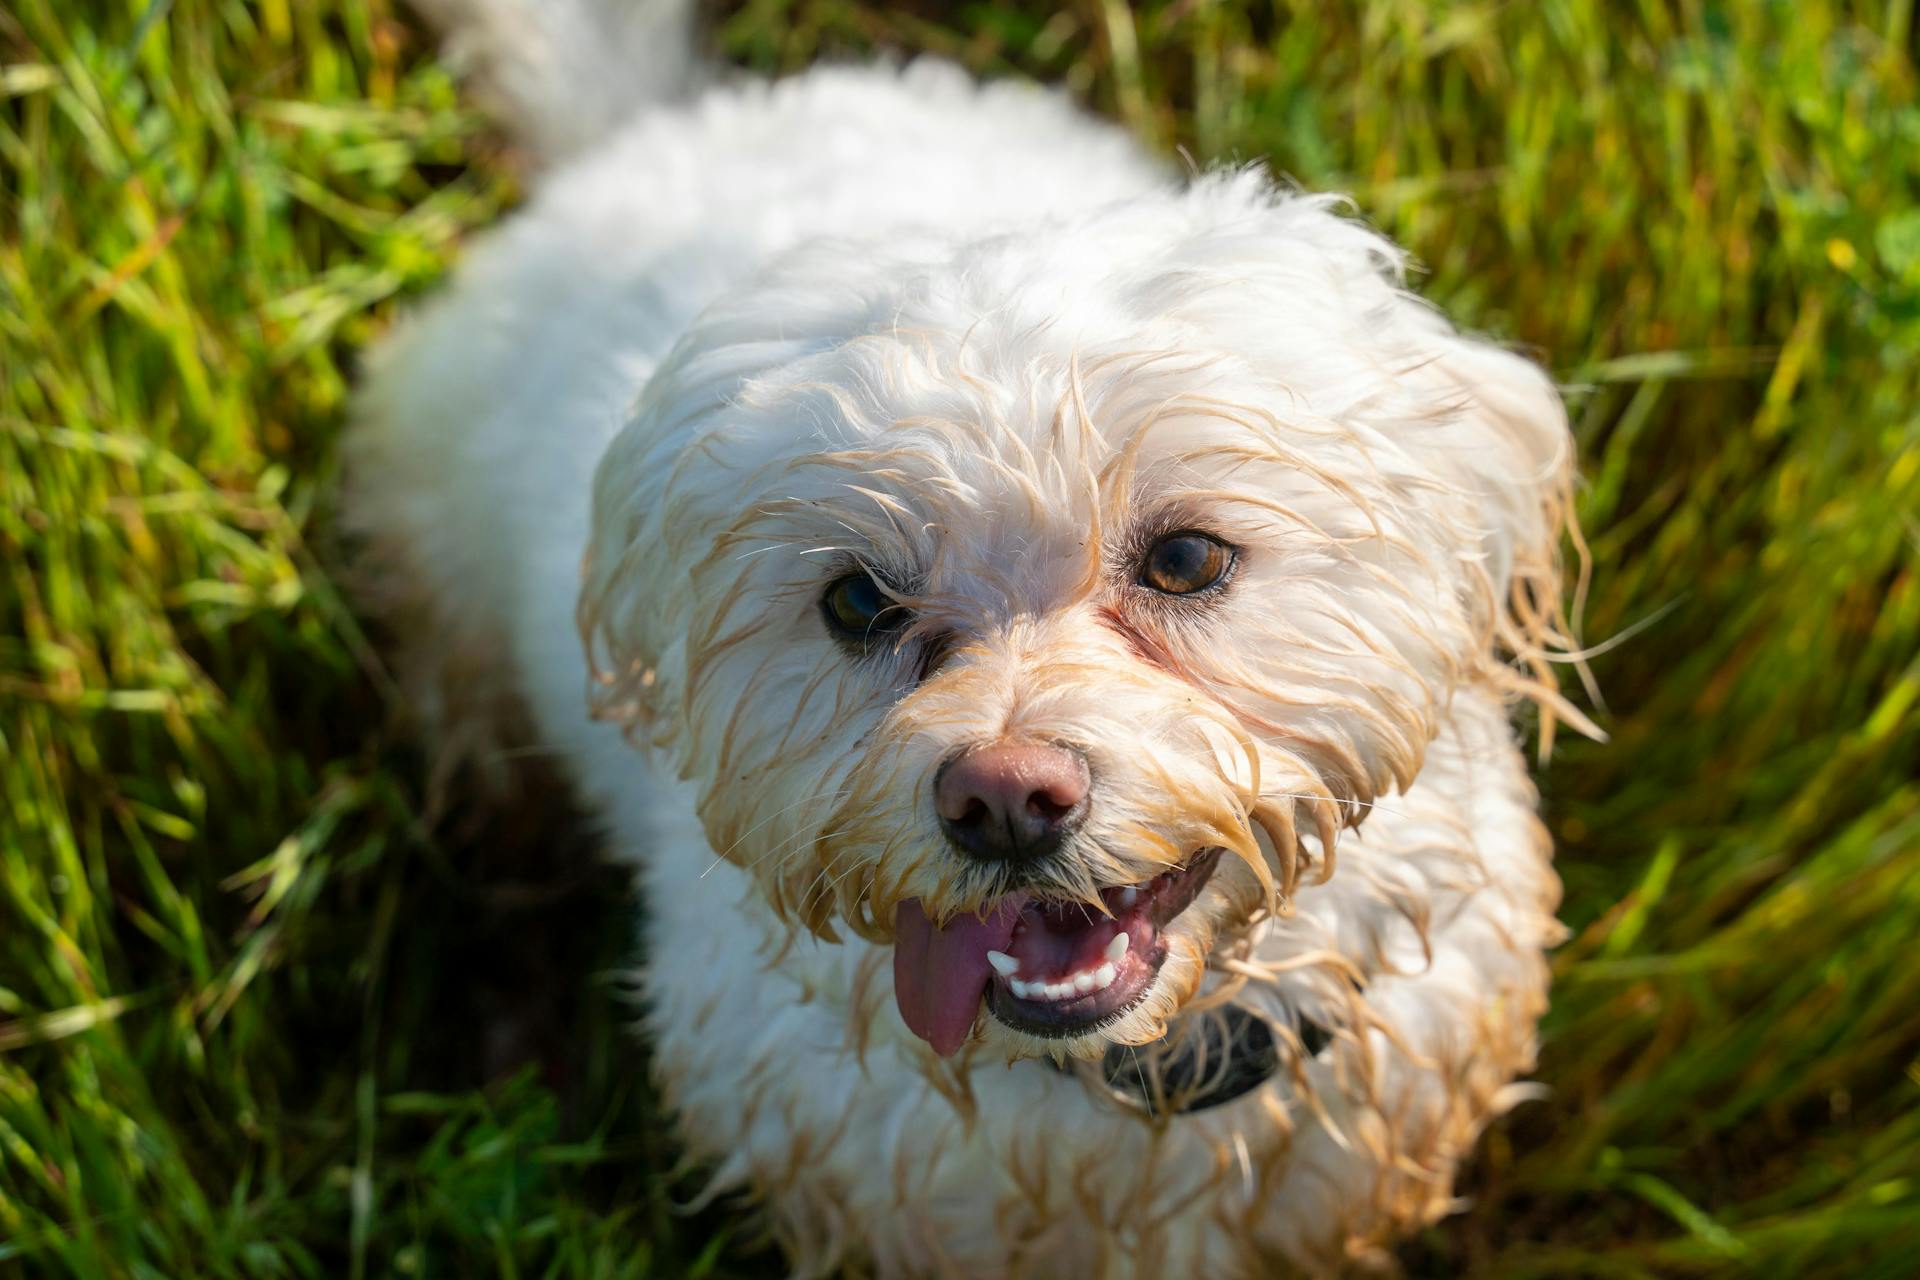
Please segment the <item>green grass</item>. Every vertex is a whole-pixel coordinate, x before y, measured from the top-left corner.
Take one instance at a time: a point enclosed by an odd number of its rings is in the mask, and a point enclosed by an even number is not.
[[[87,1276],[764,1274],[773,1261],[733,1212],[676,1213],[692,1192],[623,1030],[620,971],[635,903],[568,838],[421,822],[422,779],[369,637],[348,609],[328,531],[334,448],[357,353],[516,197],[509,158],[387,0],[15,0],[0,20],[0,1270]],[[1466,1180],[1474,1206],[1407,1246],[1419,1274],[1909,1276],[1920,1240],[1920,160],[1913,1],[1416,3],[965,6],[959,10],[754,0],[719,15],[716,42],[733,60],[770,70],[881,44],[1062,81],[1154,142],[1203,162],[1264,157],[1308,186],[1341,189],[1426,263],[1425,289],[1464,321],[1532,348],[1568,381],[1587,479],[1581,509],[1596,555],[1586,634],[1630,637],[1594,659],[1612,742],[1563,744],[1543,778],[1576,936],[1561,952],[1541,1076],[1552,1092],[1495,1129]]]

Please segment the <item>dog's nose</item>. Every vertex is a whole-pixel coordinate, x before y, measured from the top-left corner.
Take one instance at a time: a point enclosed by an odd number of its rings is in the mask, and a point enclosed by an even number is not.
[[[1089,805],[1092,778],[1082,753],[1063,746],[1035,743],[998,743],[973,747],[946,761],[935,777],[935,808],[948,841],[965,856],[984,861],[1022,861],[1040,858],[1056,850],[1084,821]]]

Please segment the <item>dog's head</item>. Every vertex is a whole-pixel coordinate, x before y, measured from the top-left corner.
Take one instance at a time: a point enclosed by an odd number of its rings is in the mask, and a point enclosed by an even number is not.
[[[695,785],[713,850],[747,870],[779,913],[828,937],[843,927],[894,947],[897,1004],[909,1028],[947,1055],[976,1027],[1008,1055],[1095,1053],[1155,1039],[1263,917],[1286,910],[1295,885],[1334,873],[1336,836],[1381,792],[1412,781],[1454,689],[1473,680],[1545,693],[1541,645],[1551,637],[1570,446],[1559,398],[1537,367],[1460,334],[1399,286],[1397,251],[1320,200],[1276,194],[1252,174],[997,240],[811,245],[706,314],[663,368],[599,470],[583,617],[605,712],[672,754]]]

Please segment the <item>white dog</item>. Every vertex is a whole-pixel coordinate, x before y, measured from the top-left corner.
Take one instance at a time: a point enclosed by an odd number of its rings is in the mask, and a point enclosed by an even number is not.
[[[1583,724],[1552,690],[1571,445],[1561,402],[1538,367],[1458,332],[1400,286],[1401,253],[1323,198],[1294,195],[1245,170],[1182,181],[1117,131],[1026,85],[979,86],[948,66],[832,70],[693,93],[676,15],[605,16],[583,1],[442,0],[464,50],[544,168],[528,206],[471,253],[453,286],[377,354],[350,449],[349,518],[396,574],[411,686],[446,751],[485,764],[513,737],[550,749],[645,887],[647,1028],[685,1140],[723,1188],[758,1196],[799,1273],[1230,1276],[1339,1269],[1450,1209],[1453,1169],[1532,1063],[1559,889],[1508,709],[1517,698]]]

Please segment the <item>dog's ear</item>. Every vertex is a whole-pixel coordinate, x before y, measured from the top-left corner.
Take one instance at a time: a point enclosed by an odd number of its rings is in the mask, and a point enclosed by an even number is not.
[[[1558,719],[1594,736],[1601,732],[1560,694],[1556,669],[1573,649],[1573,626],[1565,600],[1565,546],[1574,550],[1584,583],[1585,555],[1573,507],[1574,446],[1562,397],[1546,372],[1536,363],[1490,342],[1460,333],[1421,301],[1403,294],[1399,306],[1417,310],[1402,329],[1413,348],[1405,379],[1429,398],[1441,420],[1428,442],[1435,476],[1458,487],[1468,500],[1469,517],[1481,536],[1479,571],[1486,576],[1496,651],[1483,672],[1495,682],[1540,704],[1540,752],[1549,751]]]
[[[683,544],[691,520],[670,515],[670,479],[674,471],[671,435],[640,430],[632,423],[615,436],[596,467],[589,542],[584,554],[576,619],[590,668],[589,702],[594,718],[617,724],[633,744],[664,748],[673,746],[673,700],[679,696],[692,589]],[[632,414],[637,418],[647,413],[655,388],[651,383]],[[681,506],[699,496],[689,491]]]

